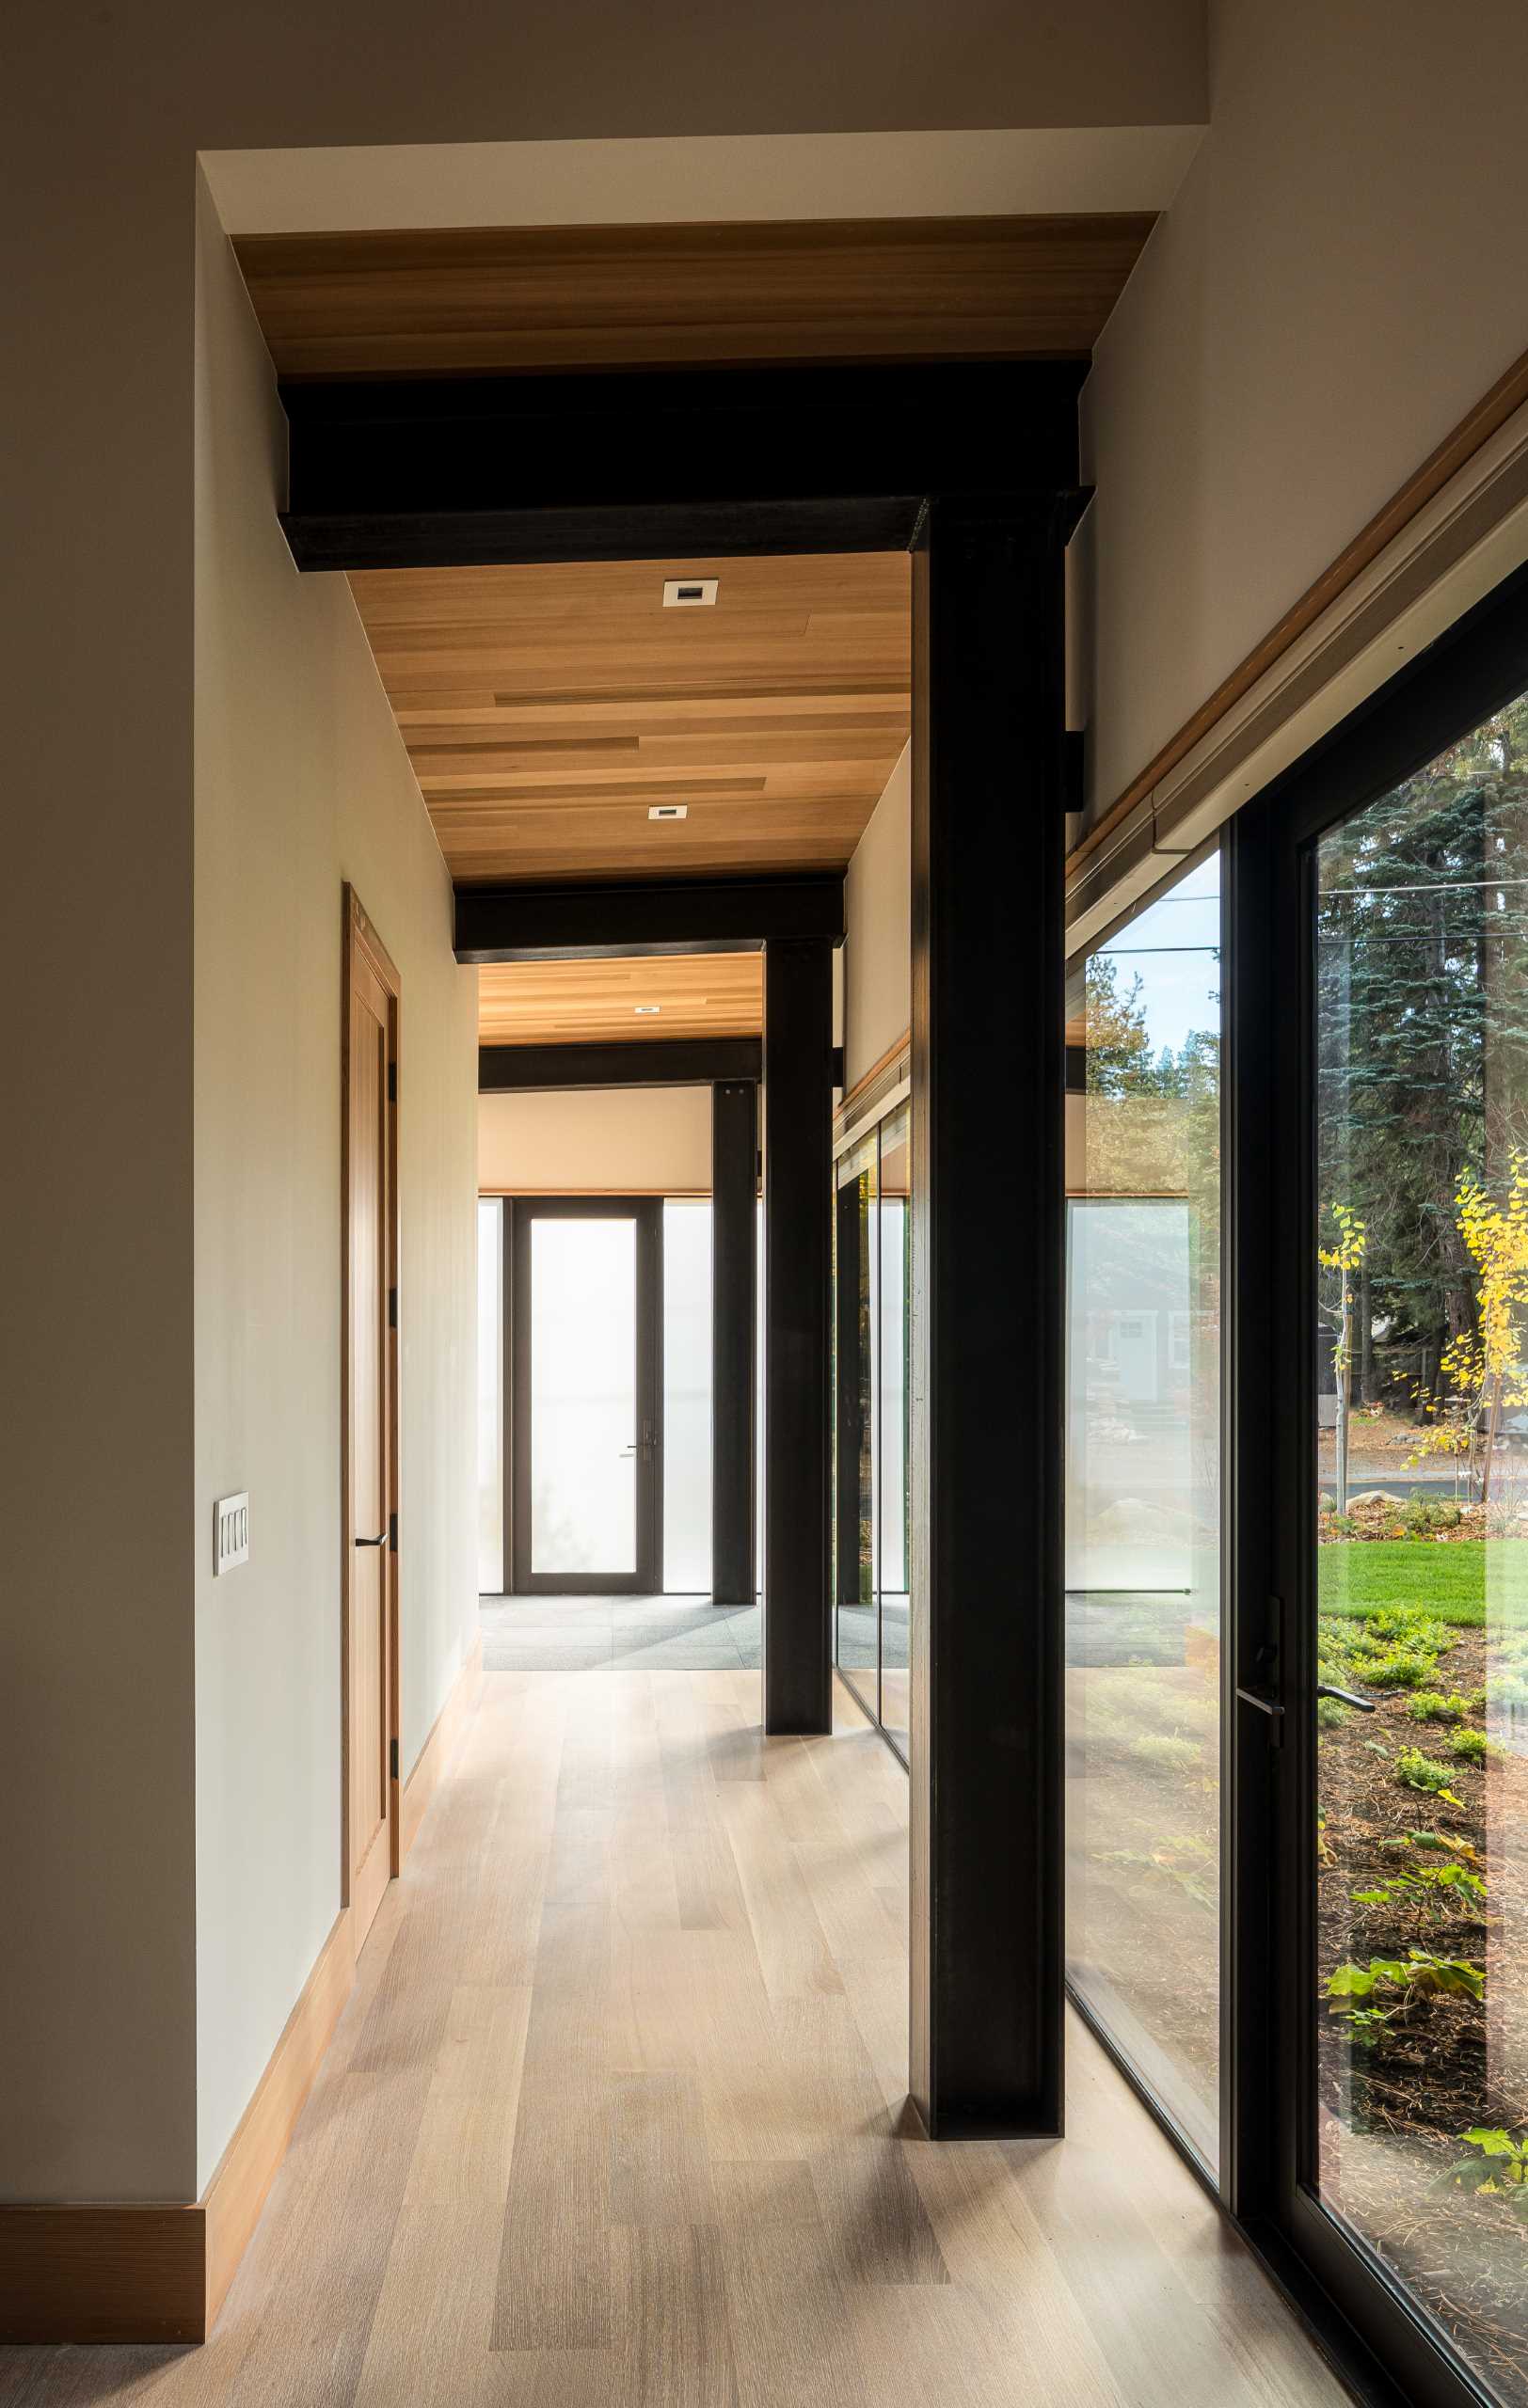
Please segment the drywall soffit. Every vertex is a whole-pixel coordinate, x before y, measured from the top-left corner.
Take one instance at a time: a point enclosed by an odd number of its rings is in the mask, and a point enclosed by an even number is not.
[[[1528,409],[1518,410],[1245,695],[1067,879],[1067,947],[1074,953],[1088,946],[1211,837],[1233,815],[1528,558]]]
[[[689,223],[760,220],[1159,212],[1170,203],[1203,135],[1202,124],[560,141],[203,151],[200,160],[222,225],[231,235],[472,227]]]

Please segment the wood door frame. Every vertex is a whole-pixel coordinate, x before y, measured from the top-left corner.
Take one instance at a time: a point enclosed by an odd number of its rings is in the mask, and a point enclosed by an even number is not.
[[[509,1560],[510,1593],[517,1595],[661,1594],[663,1567],[663,1196],[623,1194],[606,1196],[586,1195],[508,1198],[506,1314],[512,1503]],[[635,1268],[636,1381],[639,1418],[645,1406],[654,1434],[648,1473],[649,1496],[645,1517],[639,1486],[637,1512],[637,1569],[631,1576],[536,1574],[531,1570],[533,1532],[530,1497],[530,1449],[531,1317],[527,1303],[531,1225],[535,1218],[612,1219],[629,1216],[635,1225],[637,1254]],[[651,1583],[643,1577],[644,1521],[649,1543]]]
[[[388,1285],[393,1301],[382,1360],[386,1397],[386,1450],[390,1545],[382,1551],[388,1589],[386,1648],[389,1679],[386,1728],[390,1771],[389,1787],[389,1875],[395,1879],[401,1868],[399,1540],[398,1219],[398,1108],[401,1003],[401,976],[350,882],[342,886],[341,1058],[341,1904],[351,1905],[350,1761],[350,1623],[355,1535],[352,1513],[350,1401],[351,1366],[351,1214],[350,1211],[351,994],[354,959],[360,953],[375,974],[388,995],[388,1059],[384,1216]]]

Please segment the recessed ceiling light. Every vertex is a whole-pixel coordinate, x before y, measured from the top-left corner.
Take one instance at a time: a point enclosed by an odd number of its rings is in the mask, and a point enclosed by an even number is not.
[[[640,1004],[632,1007],[635,1013],[641,1015],[657,1015],[661,1007],[656,1004]]]
[[[658,821],[684,820],[687,816],[688,806],[681,804],[667,804],[649,807],[648,815],[649,820]]]
[[[663,608],[696,608],[716,606],[719,581],[715,578],[693,578],[666,580],[663,587]]]

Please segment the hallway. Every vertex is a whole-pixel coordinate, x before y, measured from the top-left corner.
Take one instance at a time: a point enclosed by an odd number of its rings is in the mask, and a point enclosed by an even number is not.
[[[1168,2144],[1074,2020],[1071,2029],[1071,2135],[1064,2144],[930,2144],[898,2134],[905,2087],[905,1777],[840,1688],[833,1738],[761,1741],[755,1672],[486,1674],[479,1711],[361,1960],[358,1984],[213,2338],[201,2351],[0,2351],[0,2399],[10,2408],[69,2408],[110,2399],[179,2403],[525,2403],[527,2408],[805,2408],[938,2396],[942,2408],[1000,2408],[1040,2398],[1103,2408],[1332,2408],[1345,2395]]]

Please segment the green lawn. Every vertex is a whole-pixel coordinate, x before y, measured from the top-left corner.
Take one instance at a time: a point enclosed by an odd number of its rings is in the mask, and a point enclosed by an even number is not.
[[[1490,1549],[1489,1591],[1492,1617],[1528,1627],[1528,1540],[1439,1542],[1421,1540],[1332,1542],[1318,1550],[1320,1609],[1325,1613],[1359,1616],[1386,1605],[1415,1606],[1451,1624],[1479,1626],[1486,1621],[1488,1594],[1487,1544]]]

